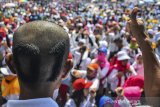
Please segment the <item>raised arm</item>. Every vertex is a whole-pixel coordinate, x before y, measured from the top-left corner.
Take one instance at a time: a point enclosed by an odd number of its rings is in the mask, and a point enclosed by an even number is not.
[[[131,19],[128,23],[127,28],[130,33],[136,38],[141,49],[143,56],[144,67],[145,83],[145,93],[147,100],[148,104],[153,105],[153,107],[160,107],[160,65],[157,58],[156,57],[155,53],[151,47],[150,43],[146,40],[149,36],[148,35],[145,31],[145,29],[144,24],[142,20],[136,18],[137,14],[139,10],[138,8],[134,8],[131,14]]]

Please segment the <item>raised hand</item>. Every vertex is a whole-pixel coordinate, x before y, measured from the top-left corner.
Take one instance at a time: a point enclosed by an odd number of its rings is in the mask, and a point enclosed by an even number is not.
[[[137,12],[138,14],[139,10],[137,7],[135,7],[132,12],[130,16],[130,20],[128,21],[127,28],[128,32],[132,34],[133,36],[138,37],[140,34],[145,32],[145,29],[143,20],[139,18],[140,19],[135,18],[137,17]]]
[[[155,53],[152,49],[150,43],[146,40],[148,37],[147,32],[146,34],[144,24],[142,20],[136,18],[137,14],[139,10],[138,8],[134,8],[131,14],[131,21],[130,19],[127,25],[127,29],[129,33],[130,32],[133,36],[135,36],[141,49],[143,56],[144,68],[145,86],[145,93],[148,104],[153,106],[154,107],[160,107],[160,65],[158,60],[155,55]]]

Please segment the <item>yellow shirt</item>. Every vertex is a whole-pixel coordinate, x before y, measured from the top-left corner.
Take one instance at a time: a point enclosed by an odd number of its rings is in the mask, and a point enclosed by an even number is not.
[[[6,82],[5,78],[2,79],[1,89],[2,91],[2,96],[5,97],[9,96],[10,95],[19,95],[20,93],[20,89],[18,79],[17,77],[15,78],[9,82]]]

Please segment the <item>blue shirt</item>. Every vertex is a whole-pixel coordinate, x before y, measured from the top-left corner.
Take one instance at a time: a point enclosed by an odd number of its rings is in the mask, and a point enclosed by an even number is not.
[[[22,100],[9,100],[7,104],[7,107],[60,107],[58,105],[53,99],[49,98],[39,98],[37,99]]]

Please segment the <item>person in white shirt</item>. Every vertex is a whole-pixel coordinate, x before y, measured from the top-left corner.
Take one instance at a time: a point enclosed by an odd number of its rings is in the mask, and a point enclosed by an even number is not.
[[[58,107],[58,104],[52,99],[54,91],[61,83],[62,77],[64,73],[63,71],[64,65],[66,62],[69,51],[69,39],[68,35],[64,30],[64,29],[57,25],[53,23],[44,21],[35,21],[23,25],[17,29],[18,30],[14,33],[13,44],[13,55],[11,54],[8,56],[10,60],[7,60],[10,68],[12,72],[17,73],[20,85],[20,95],[19,100],[9,100],[7,104],[7,107]]]
[[[130,58],[125,51],[122,51],[118,52],[117,56],[117,60],[118,60],[116,64],[112,67],[111,66],[108,72],[110,72],[107,78],[107,79],[111,86],[111,91],[113,92],[113,96],[115,96],[115,92],[114,94],[116,88],[120,86],[124,86],[123,85],[125,81],[128,77],[129,72],[130,73],[134,75],[138,75],[137,74],[132,66],[131,67],[129,63],[128,62],[128,61]]]
[[[73,82],[73,87],[74,89],[72,94],[70,98],[66,103],[64,107],[94,107],[95,105],[95,99],[94,101],[95,94],[91,92],[89,92],[89,89],[92,84],[92,82],[88,82],[84,79],[82,78],[80,78],[76,80]]]
[[[91,58],[87,55],[89,55],[89,49],[85,46],[81,46],[78,51],[77,51],[73,54],[74,56],[74,67],[77,69],[82,70],[86,70],[87,69],[87,65],[91,62]]]
[[[104,81],[101,81],[101,79],[103,79],[106,75],[108,71],[110,66],[109,62],[108,62],[106,57],[107,55],[107,48],[105,47],[100,47],[98,50],[98,54],[96,58],[92,60],[92,63],[97,63],[100,67],[99,73],[99,77],[98,77],[100,80],[100,85],[104,87],[106,87],[104,85]]]
[[[93,82],[92,87],[91,85],[90,90],[97,91],[99,88],[99,83],[100,85],[99,81],[100,82],[98,77],[99,75],[99,65],[95,63],[92,63],[87,66],[87,70],[79,70],[73,69],[71,72],[72,75],[77,78],[84,78],[86,81]]]
[[[139,75],[144,77],[144,66],[142,58],[142,53],[140,53],[136,55],[136,57],[135,61],[132,65],[137,73],[137,75]]]
[[[94,63],[92,63],[88,65],[87,70],[86,80],[89,81],[93,82],[92,87],[91,85],[90,90],[96,91],[100,88],[99,87],[100,82],[98,77],[99,69],[100,69],[98,64]]]
[[[69,93],[70,89],[71,91],[70,87],[72,83],[71,82],[71,78],[72,80],[71,75],[72,74],[70,74],[73,67],[73,57],[71,53],[69,53],[66,64],[65,63],[64,69],[64,73],[61,85],[60,86],[55,92],[54,90],[54,94],[53,99],[55,99],[57,102],[59,106],[64,106],[65,102],[66,104],[67,98],[67,93]]]
[[[99,68],[98,77],[100,81],[99,84],[100,86],[98,87],[100,87],[97,92],[96,100],[97,102],[96,103],[98,104],[100,98],[104,93],[104,91],[107,85],[105,84],[107,84],[105,79],[107,78],[105,78],[110,67],[110,63],[108,61],[106,57],[107,55],[107,48],[105,47],[100,47],[98,50],[98,54],[96,58],[92,60],[92,63],[97,63],[98,64],[100,69]]]

